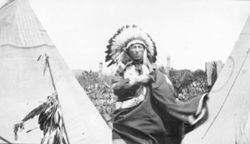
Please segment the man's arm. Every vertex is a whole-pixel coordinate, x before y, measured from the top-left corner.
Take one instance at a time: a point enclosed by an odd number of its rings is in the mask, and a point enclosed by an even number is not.
[[[117,77],[113,82],[112,87],[115,95],[119,94],[123,94],[124,93],[132,87],[132,86],[137,85],[144,84],[148,83],[151,79],[151,77],[150,76],[145,74],[146,75],[140,75],[136,77],[133,79],[125,79],[121,77]]]

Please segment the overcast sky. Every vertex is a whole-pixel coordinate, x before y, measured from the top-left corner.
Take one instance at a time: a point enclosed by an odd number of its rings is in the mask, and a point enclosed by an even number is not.
[[[166,65],[166,60],[167,56],[171,56],[171,66],[178,69],[182,69],[187,68],[192,70],[199,69],[204,69],[206,61],[221,60],[225,61],[229,55],[248,16],[250,11],[250,2],[242,1],[197,0],[30,0],[31,5],[38,18],[49,34],[52,40],[71,69],[98,70],[98,62],[104,62],[106,46],[108,41],[113,35],[117,29],[124,25],[131,24],[135,24],[142,28],[144,31],[148,32],[156,43],[158,54],[157,65]]]

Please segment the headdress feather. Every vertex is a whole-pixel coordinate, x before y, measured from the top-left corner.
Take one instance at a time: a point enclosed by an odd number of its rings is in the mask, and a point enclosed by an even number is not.
[[[128,58],[128,54],[127,56],[126,52],[129,43],[134,40],[138,40],[142,41],[145,45],[144,45],[147,51],[147,57],[150,63],[154,63],[156,61],[156,57],[157,53],[155,43],[150,36],[141,29],[135,25],[129,26],[130,25],[126,25],[117,30],[117,31],[114,35],[109,41],[107,46],[106,55],[105,61],[110,63],[107,65],[109,66],[115,63],[118,63]]]

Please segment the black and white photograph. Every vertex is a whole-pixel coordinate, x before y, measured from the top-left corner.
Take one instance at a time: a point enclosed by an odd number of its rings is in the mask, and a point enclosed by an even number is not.
[[[0,144],[250,144],[250,80],[250,1],[246,0],[70,0],[0,0]]]

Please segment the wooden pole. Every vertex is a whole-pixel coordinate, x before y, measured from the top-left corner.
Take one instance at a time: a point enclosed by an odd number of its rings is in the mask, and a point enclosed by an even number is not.
[[[48,66],[50,77],[52,85],[53,88],[56,94],[56,98],[58,102],[60,110],[61,108],[61,107],[57,91],[53,76],[49,60],[49,57],[46,53],[45,55],[45,66]],[[62,115],[62,120],[63,128],[64,128],[67,141],[68,144],[70,144],[70,143],[66,129],[65,122],[64,123],[63,113]]]

